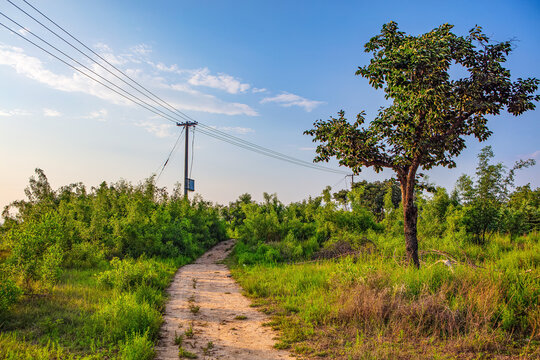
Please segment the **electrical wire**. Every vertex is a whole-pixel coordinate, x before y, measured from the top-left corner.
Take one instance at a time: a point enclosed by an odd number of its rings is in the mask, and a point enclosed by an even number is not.
[[[85,52],[84,52],[43,23],[11,1],[12,0],[6,0],[12,5],[39,24],[44,28],[91,61],[130,87],[160,106],[164,105],[146,94],[98,62]],[[22,0],[27,4],[60,29],[99,58],[115,70],[147,92],[159,99],[158,97],[140,84],[97,53],[77,39],[64,29],[36,8],[26,1]],[[168,111],[174,113],[176,116],[176,112],[170,110],[165,107]],[[182,116],[182,118],[186,119],[188,117]],[[29,30],[25,28],[26,31],[30,32]]]
[[[172,148],[166,160],[162,166],[159,174],[156,179],[156,184],[159,179],[165,168],[172,156],[174,151],[175,151],[184,131],[184,128],[182,128],[177,139]]]
[[[95,81],[110,90],[128,100],[163,118],[162,114],[161,114],[153,110],[121,93],[115,90],[109,86],[91,76],[60,58],[49,51],[45,49],[31,40],[22,35],[8,26],[0,22],[0,25],[9,31],[25,40],[56,59],[60,61],[69,67],[85,76],[94,81]],[[166,119],[175,123],[177,122],[173,120]]]
[[[220,135],[213,133],[207,131],[199,128],[198,132],[214,138],[228,143],[247,150],[280,160],[288,162],[297,165],[317,170],[325,171],[337,174],[347,174],[347,172],[339,170],[328,168],[324,168],[316,167],[315,165],[308,163],[299,162],[280,157],[267,153],[265,153],[257,149],[240,144],[234,142],[229,139],[221,137]]]
[[[155,103],[158,104],[170,112],[175,114],[183,119],[195,120],[156,95],[145,87],[133,79],[90,48],[27,1],[23,0],[25,3],[70,37],[89,51],[146,92],[153,97],[148,96],[109,70],[82,51],[38,20],[15,4],[10,0],[6,0],[11,4],[69,45],[83,55],[117,78]],[[336,173],[346,174],[347,172],[329,168],[298,159],[258,145],[221,131],[211,126],[199,122],[199,125],[208,131],[204,134],[214,133],[213,137],[239,147],[264,155],[313,169]],[[157,115],[170,121],[177,123],[177,119],[170,116],[127,91],[114,84],[93,71],[33,33],[32,34],[50,46],[81,66],[90,71],[122,91],[128,94],[146,105],[146,106],[131,99],[106,85],[54,55],[40,46],[1,23],[0,24],[4,27],[72,68],[132,102],[133,102]],[[29,31],[5,15],[1,14],[22,28]]]

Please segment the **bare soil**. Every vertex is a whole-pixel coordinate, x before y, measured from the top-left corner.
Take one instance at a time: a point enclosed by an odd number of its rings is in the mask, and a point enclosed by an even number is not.
[[[226,359],[245,360],[258,359],[273,360],[294,358],[287,352],[273,348],[277,334],[270,328],[261,325],[268,320],[267,316],[250,307],[250,301],[241,294],[241,289],[232,278],[226,266],[218,263],[226,257],[234,245],[234,240],[228,240],[217,245],[192,264],[183,267],[179,269],[168,291],[170,298],[163,317],[164,323],[161,329],[160,341],[156,349],[156,359],[179,359],[179,348],[196,355],[201,359]],[[181,345],[175,344],[175,338],[182,337]]]

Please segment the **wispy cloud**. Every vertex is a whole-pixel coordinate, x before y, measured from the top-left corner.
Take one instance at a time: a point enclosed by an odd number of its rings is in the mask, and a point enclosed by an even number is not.
[[[142,122],[136,123],[136,126],[142,127],[143,128],[150,133],[160,138],[163,138],[168,137],[173,135],[172,129],[174,125],[165,124],[161,124],[156,121],[144,121]]]
[[[85,116],[83,116],[83,118],[88,119],[92,119],[98,121],[105,122],[108,114],[108,111],[105,109],[99,109],[101,110],[96,110]]]
[[[47,117],[58,117],[62,115],[60,112],[54,109],[46,108],[44,108],[43,111],[43,115]]]
[[[21,116],[27,116],[31,115],[31,113],[25,110],[19,109],[8,110],[0,109],[0,117],[4,117]]]
[[[89,79],[79,73],[75,72],[68,76],[55,73],[50,70],[46,69],[44,65],[40,59],[25,54],[21,48],[0,44],[0,65],[6,65],[12,67],[18,73],[55,89],[67,92],[80,92],[92,95],[111,102],[119,104],[127,104],[127,100],[114,93]]]
[[[539,158],[540,154],[540,150],[538,150],[534,152],[523,156],[522,158],[527,159],[531,159],[529,158],[535,159]]]
[[[314,108],[324,103],[324,102],[320,101],[312,100],[307,99],[295,94],[285,92],[281,94],[273,97],[269,97],[263,98],[260,102],[261,104],[268,103],[272,102],[284,107],[288,107],[297,106],[304,108],[307,112],[311,112]]]
[[[211,75],[209,71],[180,70],[176,65],[170,66],[168,70],[173,70],[178,74],[183,74],[183,82],[173,79],[171,83],[168,78],[157,76],[141,66],[150,63],[146,61],[140,61],[139,55],[144,56],[149,55],[150,49],[143,45],[139,45],[132,49],[135,53],[116,55],[107,44],[97,44],[96,47],[101,55],[116,66],[125,68],[127,64],[134,65],[125,71],[150,88],[156,87],[172,91],[181,91],[190,96],[183,96],[177,105],[179,109],[197,111],[217,114],[258,116],[258,112],[248,105],[243,103],[224,101],[213,95],[203,93],[193,89],[188,80],[193,79],[192,82],[202,86],[222,88],[231,93],[236,93],[248,90],[250,85],[242,83],[231,76],[221,74],[217,76]],[[40,59],[26,54],[23,49],[0,43],[0,65],[6,65],[13,68],[19,74],[55,89],[66,92],[79,92],[94,96],[118,105],[134,105],[128,100],[77,72],[61,74],[48,69],[46,65]],[[95,65],[87,65],[102,76],[108,76],[103,69]],[[167,94],[160,94],[163,98],[167,99]],[[165,65],[159,66],[164,69]]]
[[[314,147],[300,147],[299,150],[302,151],[313,151],[317,149]]]
[[[226,132],[238,134],[242,135],[250,133],[254,133],[255,131],[254,129],[245,127],[224,127],[212,126],[212,128]]]
[[[265,88],[252,88],[252,93],[260,93],[267,92],[267,89]]]
[[[229,74],[220,73],[217,75],[211,75],[209,68],[202,68],[194,71],[192,77],[187,81],[191,84],[197,86],[204,86],[217,89],[223,90],[229,93],[234,94],[247,91],[251,87],[248,83],[243,83]]]

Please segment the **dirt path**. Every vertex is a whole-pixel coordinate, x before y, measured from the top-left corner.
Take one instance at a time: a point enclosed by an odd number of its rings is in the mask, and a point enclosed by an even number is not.
[[[225,265],[216,263],[225,258],[234,244],[234,240],[228,240],[217,245],[192,264],[182,267],[176,274],[173,282],[168,290],[170,298],[165,311],[160,343],[156,348],[156,360],[179,359],[179,348],[194,354],[200,359],[229,359],[242,360],[263,359],[267,360],[282,359],[293,359],[287,351],[273,349],[275,334],[269,327],[261,326],[268,318],[263,314],[250,307],[250,301],[241,294],[241,289],[234,281]],[[181,346],[175,344],[175,337],[182,337]]]

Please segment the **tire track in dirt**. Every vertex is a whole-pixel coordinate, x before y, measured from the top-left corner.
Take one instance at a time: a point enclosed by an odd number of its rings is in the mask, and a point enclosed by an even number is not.
[[[171,285],[168,290],[169,298],[163,318],[164,322],[160,332],[160,341],[156,349],[156,359],[160,360],[179,359],[179,348],[198,356],[199,359],[225,359],[246,360],[257,359],[270,360],[293,359],[287,351],[274,349],[276,333],[270,328],[261,325],[269,320],[267,316],[250,307],[250,301],[241,294],[241,289],[232,278],[229,271],[225,265],[217,263],[226,257],[234,245],[234,240],[228,240],[217,245],[192,264],[186,265],[178,270]]]

